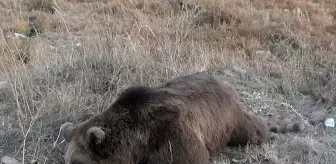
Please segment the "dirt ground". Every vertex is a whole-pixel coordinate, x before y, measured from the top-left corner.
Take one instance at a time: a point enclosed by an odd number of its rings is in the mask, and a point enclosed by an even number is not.
[[[213,159],[213,164],[240,163],[263,163],[267,164],[300,163],[335,163],[336,147],[335,129],[324,125],[326,118],[336,118],[336,75],[335,67],[336,3],[331,0],[252,0],[248,1],[212,0],[168,0],[135,0],[131,1],[111,0],[49,0],[1,0],[0,5],[0,74],[0,157],[9,156],[25,163],[61,163],[65,144],[59,136],[60,125],[67,121],[80,122],[100,112],[110,105],[121,90],[131,84],[139,84],[154,85],[180,75],[202,72],[214,75],[230,83],[239,91],[242,101],[250,112],[254,112],[267,120],[285,119],[283,129],[297,129],[293,131],[280,132],[270,141],[262,145],[227,149]]]

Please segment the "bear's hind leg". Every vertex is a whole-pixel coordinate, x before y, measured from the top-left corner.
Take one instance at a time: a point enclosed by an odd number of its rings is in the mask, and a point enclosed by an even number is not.
[[[260,118],[257,116],[253,114],[249,114],[248,112],[244,112],[243,115],[242,119],[239,120],[237,125],[235,129],[233,131],[230,137],[230,139],[228,143],[228,146],[240,146],[238,145],[244,146],[249,143],[252,144],[260,144],[266,140],[269,135],[269,131],[268,127],[264,121]]]

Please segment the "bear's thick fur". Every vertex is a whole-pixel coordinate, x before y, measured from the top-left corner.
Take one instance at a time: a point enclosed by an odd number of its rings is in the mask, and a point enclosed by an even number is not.
[[[230,145],[260,144],[268,138],[270,133],[268,127],[262,119],[254,115],[247,112],[245,108],[240,102],[236,90],[226,83],[221,81],[213,76],[197,73],[176,78],[161,85],[152,87],[140,86],[134,86],[124,90],[116,100],[107,110],[85,122],[78,125],[70,123],[66,123],[62,125],[61,129],[64,136],[68,142],[64,159],[66,164],[188,164],[210,164],[210,157],[216,153]]]

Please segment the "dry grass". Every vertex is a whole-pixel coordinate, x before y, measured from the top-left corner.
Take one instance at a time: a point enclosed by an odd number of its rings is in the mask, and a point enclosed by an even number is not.
[[[53,0],[26,0],[25,3],[27,7],[27,10],[30,11],[36,10],[39,11],[43,11],[53,14],[55,11]]]
[[[327,113],[324,117],[335,117],[336,113],[327,111],[335,108],[336,95],[335,50],[335,39],[336,3],[331,0],[267,0],[238,1],[222,0],[188,0],[184,1],[174,0],[165,1],[159,0],[108,1],[104,0],[95,1],[89,0],[65,0],[49,1],[5,0],[0,2],[0,14],[9,15],[0,19],[4,34],[0,39],[0,69],[1,73],[0,84],[0,128],[0,156],[8,155],[27,162],[34,159],[42,163],[59,163],[64,150],[64,144],[58,136],[58,128],[65,121],[79,122],[98,113],[109,105],[123,88],[133,83],[153,85],[175,76],[202,71],[217,75],[235,85],[243,95],[243,100],[252,111],[262,114],[282,113],[296,115],[294,108],[307,119],[314,120],[311,110],[315,103],[321,103],[325,107],[313,109]],[[246,159],[246,163],[328,163],[334,159],[335,141],[329,138],[336,133],[324,129],[320,119],[310,131],[305,133],[282,136],[275,142],[265,144],[260,147],[248,147],[243,150],[237,149],[226,150],[225,155],[218,158],[214,163],[229,163],[233,159],[237,160]],[[16,32],[28,33],[33,29],[35,33],[24,40],[8,36]],[[307,107],[300,103],[307,97],[314,101]],[[288,109],[279,102],[290,102],[294,109]],[[17,57],[24,54],[30,58],[25,62],[17,62],[23,59]]]

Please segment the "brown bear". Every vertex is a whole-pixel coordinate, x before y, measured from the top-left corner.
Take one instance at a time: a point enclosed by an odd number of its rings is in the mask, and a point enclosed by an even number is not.
[[[133,86],[124,90],[108,109],[96,116],[78,125],[70,123],[66,123],[62,125],[61,130],[67,142],[68,142],[64,159],[66,164],[187,164],[211,164],[210,157],[228,146],[232,145],[259,144],[265,141],[269,136],[270,132],[265,122],[256,116],[248,113],[244,106],[240,103],[238,95],[235,89],[228,84],[212,76],[199,73],[181,76],[160,85],[152,87],[142,86]]]

